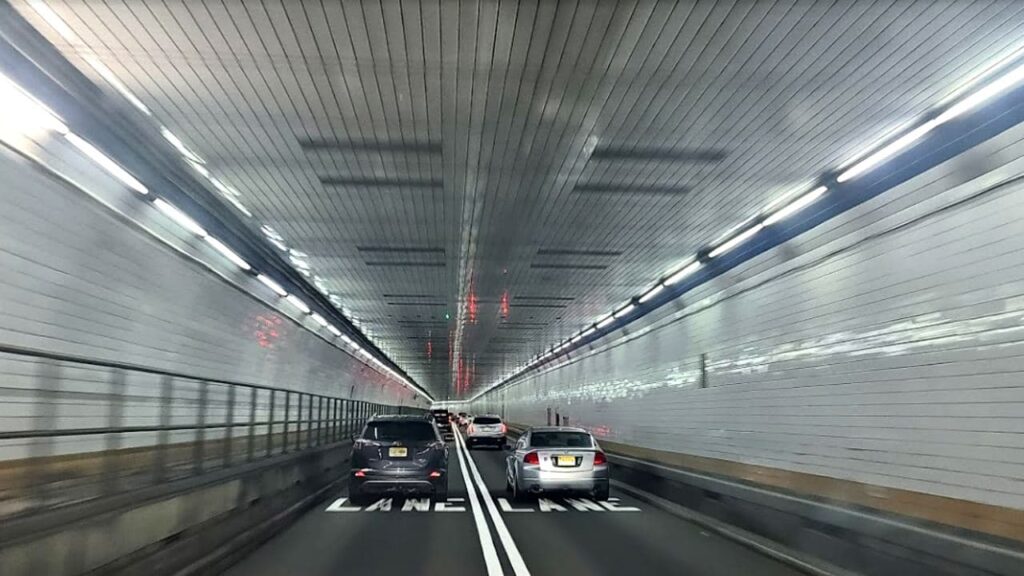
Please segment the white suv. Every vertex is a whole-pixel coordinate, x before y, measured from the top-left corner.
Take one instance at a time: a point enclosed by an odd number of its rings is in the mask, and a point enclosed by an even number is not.
[[[492,415],[477,416],[472,418],[466,432],[467,438],[467,446],[471,449],[475,446],[485,444],[489,444],[502,449],[506,444],[507,427],[502,421],[500,417]]]

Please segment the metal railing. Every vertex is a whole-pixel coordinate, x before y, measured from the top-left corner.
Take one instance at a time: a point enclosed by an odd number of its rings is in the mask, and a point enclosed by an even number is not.
[[[0,518],[16,516],[239,465],[282,454],[312,450],[347,440],[369,417],[378,412],[420,412],[416,409],[397,407],[247,383],[205,378],[127,364],[0,347]]]

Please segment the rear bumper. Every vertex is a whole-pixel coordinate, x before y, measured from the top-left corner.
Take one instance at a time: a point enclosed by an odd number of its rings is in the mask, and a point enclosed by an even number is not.
[[[350,486],[357,491],[368,494],[377,494],[396,493],[401,494],[432,493],[439,489],[447,488],[447,474],[444,470],[438,478],[429,478],[429,471],[413,474],[407,473],[397,474],[366,471],[366,477],[356,477],[354,469],[350,476]]]
[[[519,480],[520,487],[523,491],[534,493],[544,492],[573,491],[588,492],[609,486],[608,469],[604,468],[583,472],[553,472],[537,470],[524,470]]]
[[[467,443],[471,445],[481,445],[485,444],[496,445],[505,445],[507,441],[505,434],[497,434],[493,435],[467,435]]]

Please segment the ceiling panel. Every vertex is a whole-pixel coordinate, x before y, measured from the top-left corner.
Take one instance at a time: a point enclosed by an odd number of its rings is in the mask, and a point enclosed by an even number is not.
[[[971,72],[1017,48],[1024,37],[1024,3],[1009,1],[648,1],[266,0],[261,2],[178,0],[49,1],[83,41],[72,45],[58,37],[23,1],[14,3],[73,62],[94,53],[168,126],[209,162],[210,170],[239,191],[254,214],[253,229],[268,223],[302,253],[345,311],[411,374],[441,399],[475,389],[629,298],[724,229],[753,215],[760,206],[832,166],[947,95]]]

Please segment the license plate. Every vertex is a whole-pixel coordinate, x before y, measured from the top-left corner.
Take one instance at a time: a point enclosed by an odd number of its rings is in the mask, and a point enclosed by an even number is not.
[[[390,447],[388,453],[389,457],[403,457],[401,458],[407,457],[408,453],[408,449],[405,447]]]
[[[558,466],[576,466],[576,457],[569,455],[562,455],[558,456],[556,462]]]

